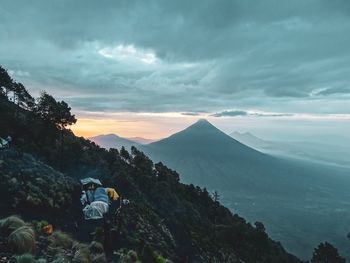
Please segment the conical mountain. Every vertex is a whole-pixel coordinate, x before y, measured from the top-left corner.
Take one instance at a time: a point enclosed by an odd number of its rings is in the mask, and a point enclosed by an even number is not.
[[[277,192],[283,188],[290,189],[282,171],[286,169],[286,165],[284,161],[262,153],[251,148],[239,142],[226,134],[214,126],[206,120],[202,119],[187,128],[165,139],[150,144],[142,148],[154,161],[162,161],[170,167],[178,171],[182,176],[182,182],[197,184],[212,188],[223,188],[236,189],[240,191],[269,192],[272,186]]]
[[[172,135],[169,137],[150,144],[148,147],[158,152],[165,151],[164,153],[183,154],[187,155],[200,154],[215,155],[219,157],[223,157],[229,155],[232,157],[241,158],[253,156],[257,158],[263,158],[265,155],[243,144],[229,136],[217,128],[205,119],[200,119],[195,123],[182,131]]]

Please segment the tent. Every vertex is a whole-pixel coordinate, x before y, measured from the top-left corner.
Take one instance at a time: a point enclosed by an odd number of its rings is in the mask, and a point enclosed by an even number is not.
[[[84,178],[80,180],[80,181],[82,185],[86,185],[92,183],[97,185],[102,186],[102,184],[99,179],[94,179],[96,178],[87,177],[89,178]]]
[[[0,148],[4,148],[8,147],[8,141],[2,138],[0,138]]]

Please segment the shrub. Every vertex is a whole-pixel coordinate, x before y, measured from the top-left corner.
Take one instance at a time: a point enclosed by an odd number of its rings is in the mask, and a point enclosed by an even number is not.
[[[91,261],[91,255],[88,247],[84,245],[81,245],[75,253],[72,261],[75,263],[90,263]]]
[[[89,246],[89,251],[90,249],[91,253],[96,254],[100,254],[104,253],[104,249],[102,244],[99,242],[98,242],[95,241],[91,242]]]
[[[66,263],[69,261],[67,261],[62,257],[58,257],[54,259],[51,263]]]
[[[17,256],[16,259],[17,263],[36,263],[36,261],[33,256],[34,255],[28,254],[22,254],[24,255]]]
[[[25,225],[25,223],[23,220],[16,216],[11,216],[4,219],[0,220],[0,233],[1,233],[7,236],[9,235],[15,230]]]
[[[27,226],[22,226],[11,233],[8,238],[8,244],[11,249],[17,254],[34,253],[35,251],[35,235],[34,231],[31,227]]]
[[[70,235],[67,234],[60,231],[55,231],[49,238],[49,240],[52,246],[55,247],[60,247],[66,249],[70,249],[73,245],[73,240]]]
[[[92,259],[92,263],[107,263],[107,260],[105,255],[103,254],[97,254],[93,256]]]
[[[139,261],[138,256],[136,252],[132,250],[130,250],[127,254],[121,257],[120,262],[123,263],[139,263],[142,261]]]

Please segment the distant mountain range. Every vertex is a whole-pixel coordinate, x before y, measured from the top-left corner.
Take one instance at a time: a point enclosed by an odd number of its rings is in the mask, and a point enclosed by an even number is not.
[[[126,139],[139,144],[148,144],[153,142],[157,140],[151,139],[149,139],[141,137],[128,137],[130,138],[126,138]]]
[[[102,147],[107,149],[111,148],[115,148],[120,150],[123,145],[125,149],[130,150],[131,147],[134,146],[138,148],[142,145],[145,145],[150,143],[154,141],[154,140],[142,138],[143,137],[138,137],[124,138],[119,136],[115,134],[109,134],[105,135],[100,135],[88,138],[90,140]]]
[[[130,149],[133,145],[137,147],[141,145],[140,144],[134,141],[124,138],[118,136],[114,134],[109,134],[105,135],[100,135],[88,138],[92,141],[102,147],[107,149],[112,148],[118,149],[120,150],[123,145],[126,149]]]
[[[307,259],[312,248],[321,241],[328,240],[332,242],[346,254],[348,245],[344,237],[349,232],[350,210],[350,192],[347,188],[350,184],[349,170],[322,165],[310,162],[279,158],[279,154],[270,155],[257,150],[269,149],[271,143],[260,139],[251,134],[233,134],[238,140],[234,139],[221,131],[205,120],[200,120],[189,127],[167,138],[145,145],[136,146],[147,154],[153,160],[162,162],[180,173],[182,182],[206,187],[211,191],[215,189],[219,191],[223,202],[232,210],[251,220],[260,220],[266,224],[267,229],[274,239],[279,240],[292,252]]]
[[[303,141],[290,141],[284,142],[267,140],[259,138],[249,132],[241,133],[236,131],[230,134],[231,137],[246,145],[262,152],[277,156],[281,156],[298,159],[306,160],[334,165],[345,166],[350,167],[350,154],[349,145],[346,141],[345,137],[343,143],[334,142],[331,136],[332,140],[330,140],[314,141],[305,140]]]

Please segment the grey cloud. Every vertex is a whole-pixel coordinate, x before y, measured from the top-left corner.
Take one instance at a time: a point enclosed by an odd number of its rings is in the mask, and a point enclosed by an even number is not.
[[[237,111],[225,111],[213,114],[210,116],[217,117],[224,117],[226,116],[231,117],[242,116],[246,116],[249,114],[245,111],[241,111],[235,110]]]
[[[293,114],[289,113],[276,113],[262,112],[264,113],[256,112],[251,112],[240,110],[235,110],[231,111],[224,111],[212,114],[211,116],[214,117],[230,117],[245,116],[264,117],[286,117],[293,116]]]
[[[298,112],[301,104],[312,103],[319,106],[324,103],[335,105],[338,100],[350,94],[346,87],[350,80],[350,38],[348,33],[350,29],[350,2],[346,0],[329,1],[325,0],[301,0],[289,1],[267,0],[249,1],[245,0],[147,1],[122,0],[118,1],[62,0],[31,0],[25,1],[5,0],[0,2],[0,63],[17,73],[18,80],[29,86],[31,90],[45,89],[57,96],[69,99],[74,107],[86,110],[117,111],[143,111],[160,112],[165,111],[196,112],[200,110],[214,112],[233,107],[249,108],[255,105],[266,111],[279,112],[282,105],[292,112]],[[103,57],[97,52],[104,48],[113,48],[119,45],[132,45],[141,50],[154,53],[159,61],[158,65],[148,65],[131,61],[119,61]],[[329,111],[341,113],[350,109],[334,105]],[[307,111],[319,111],[316,107],[303,108]]]
[[[200,114],[201,113],[191,112],[185,112],[181,113],[182,115],[187,116],[199,116]]]
[[[323,90],[317,93],[319,95],[324,95],[341,94],[350,94],[350,87],[348,86],[344,87],[329,88],[324,90]]]

